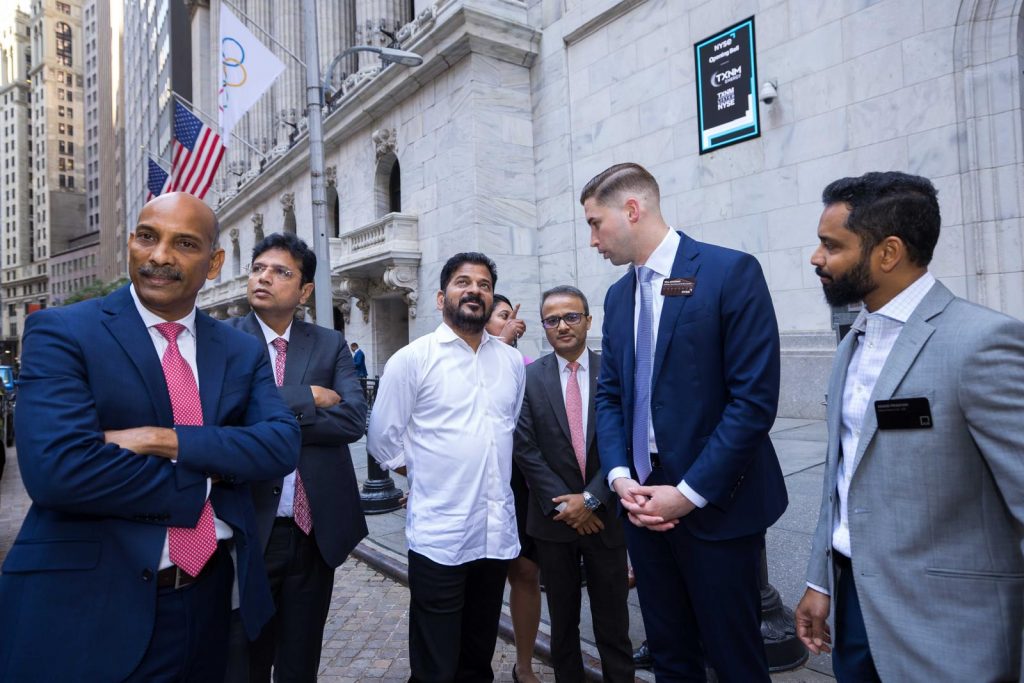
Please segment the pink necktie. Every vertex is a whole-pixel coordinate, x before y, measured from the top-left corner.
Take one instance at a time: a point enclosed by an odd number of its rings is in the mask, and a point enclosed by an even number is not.
[[[295,486],[293,504],[293,517],[296,525],[308,536],[312,529],[312,518],[308,499],[298,468],[295,472]],[[276,386],[283,386],[288,341],[283,338],[279,337],[272,341],[276,353],[274,366]]]
[[[196,380],[191,368],[182,356],[178,347],[177,337],[186,327],[178,323],[167,322],[155,325],[156,329],[166,338],[168,345],[161,361],[169,393],[175,425],[202,426],[203,422],[202,408]],[[173,563],[193,577],[197,576],[218,547],[212,505],[207,498],[195,528],[169,527],[168,533],[169,556]]]
[[[585,440],[583,428],[582,401],[577,375],[580,364],[574,361],[568,363],[567,367],[570,371],[570,375],[567,381],[566,392],[566,412],[570,429],[571,440],[584,482],[586,482],[586,455]]]

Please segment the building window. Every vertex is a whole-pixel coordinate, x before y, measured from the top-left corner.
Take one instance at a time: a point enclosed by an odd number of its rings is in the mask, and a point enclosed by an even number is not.
[[[56,45],[56,55],[58,63],[68,67],[73,66],[72,57],[72,52],[73,48],[72,39],[72,33],[70,25],[65,22],[58,22],[55,29]]]
[[[58,1],[56,4],[57,10],[67,15],[71,15],[71,6],[66,3]]]

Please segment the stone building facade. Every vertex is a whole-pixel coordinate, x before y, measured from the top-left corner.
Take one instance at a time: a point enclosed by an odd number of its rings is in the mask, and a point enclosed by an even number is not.
[[[446,0],[408,3],[359,0],[345,4],[361,32],[334,38],[338,50],[382,24],[396,26],[401,47],[425,58],[418,69],[361,62],[350,67],[324,123],[333,300],[347,336],[367,350],[371,373],[379,373],[393,351],[439,324],[436,297],[440,267],[454,251],[482,250],[498,262],[500,291],[521,304],[529,329],[522,350],[533,357],[545,351],[537,312],[541,291],[557,284],[575,284],[590,297],[595,323],[590,342],[599,348],[604,291],[623,272],[592,251],[578,196],[585,181],[613,162],[638,161],[661,181],[665,218],[697,239],[747,251],[758,258],[769,282],[782,335],[784,384],[780,415],[820,418],[826,375],[836,343],[832,320],[808,261],[815,246],[822,187],[834,178],[876,170],[900,169],[930,177],[939,189],[944,227],[932,271],[958,294],[1018,317],[1024,316],[1024,112],[1021,107],[1024,28],[1019,0],[848,0],[826,3],[793,0]],[[301,120],[295,137],[258,142],[262,156],[233,150],[235,167],[223,169],[216,204],[228,259],[220,281],[202,291],[200,304],[221,316],[245,312],[245,263],[259,236],[286,229],[312,240],[308,147]],[[773,82],[779,97],[761,109],[761,137],[702,155],[697,150],[694,43],[750,16],[756,19],[758,82]],[[217,0],[193,13],[193,35],[204,32],[215,55]],[[289,115],[280,102],[253,127],[264,131]],[[300,46],[297,16],[280,39],[291,48]],[[248,0],[251,11],[266,0]]]

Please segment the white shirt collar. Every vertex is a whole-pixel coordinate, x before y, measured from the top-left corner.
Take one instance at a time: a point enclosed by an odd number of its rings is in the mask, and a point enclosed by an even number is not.
[[[589,372],[589,348],[587,346],[576,361],[584,372]],[[564,373],[569,362],[568,360],[564,358],[556,352],[554,355],[558,364],[559,372]]]
[[[670,228],[661,242],[655,249],[647,260],[644,266],[654,271],[657,276],[664,277],[668,277],[671,273],[672,268],[678,249],[681,239],[680,235],[674,230]]]
[[[937,281],[930,272],[926,272],[874,313],[869,313],[866,308],[862,309],[851,328],[863,333],[866,328],[866,321],[869,316],[881,316],[905,324],[921,302]]]
[[[258,323],[264,335],[266,343],[269,345],[276,339],[280,337],[290,343],[290,334],[293,324],[290,322],[284,333],[279,335],[262,320],[259,315],[254,313],[254,316]]]
[[[133,283],[130,287],[130,293],[137,309],[147,329],[161,323],[168,322],[151,311],[143,305],[139,298]],[[182,318],[172,322],[177,322],[185,327],[194,338],[196,335],[195,329],[196,319],[196,308],[194,305],[189,314]]]
[[[459,336],[454,331],[446,322],[442,322],[435,330],[435,334],[440,343],[447,343],[455,341],[461,341],[468,347],[469,345]],[[484,330],[482,334],[481,345],[489,342],[493,338]]]

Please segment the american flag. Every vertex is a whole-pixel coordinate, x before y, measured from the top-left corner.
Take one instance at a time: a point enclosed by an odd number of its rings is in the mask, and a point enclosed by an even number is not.
[[[170,187],[166,191],[180,191],[189,193],[201,199],[207,194],[225,151],[220,136],[179,103],[175,103],[175,110],[173,156]]]
[[[150,158],[148,161],[148,169],[147,188],[148,186],[147,202],[155,197],[168,191],[168,186],[170,177],[168,173]]]

